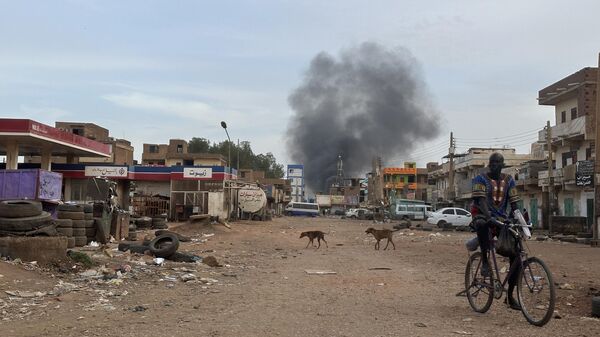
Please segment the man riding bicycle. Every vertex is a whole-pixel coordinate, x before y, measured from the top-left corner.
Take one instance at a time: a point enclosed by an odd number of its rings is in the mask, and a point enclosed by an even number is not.
[[[482,254],[482,263],[481,274],[487,277],[491,276],[492,272],[488,258],[488,253],[490,245],[489,238],[490,238],[489,231],[496,228],[491,221],[492,218],[502,222],[512,216],[514,211],[518,209],[517,203],[520,199],[517,193],[515,182],[511,176],[500,172],[504,166],[504,158],[502,154],[495,152],[489,158],[488,170],[473,179],[472,195],[473,201],[474,224]],[[519,273],[515,271],[508,280],[508,289],[506,302],[512,309],[521,310],[520,303],[512,296],[517,282]],[[511,266],[517,256],[509,256]],[[508,214],[507,209],[510,204],[511,210]]]

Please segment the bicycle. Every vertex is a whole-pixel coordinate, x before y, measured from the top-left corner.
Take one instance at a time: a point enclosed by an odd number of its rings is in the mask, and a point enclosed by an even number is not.
[[[529,257],[524,247],[524,236],[528,237],[530,225],[526,224],[524,220],[520,223],[515,223],[508,221],[503,223],[493,219],[497,229],[504,225],[515,237],[517,242],[517,256],[504,279],[501,283],[500,274],[496,258],[495,247],[496,242],[490,229],[490,252],[487,257],[494,262],[489,264],[491,270],[490,276],[481,276],[482,254],[478,251],[470,255],[465,272],[465,290],[470,305],[475,312],[484,313],[488,311],[494,299],[500,299],[503,293],[507,291],[507,283],[511,275],[516,272],[520,273],[518,278],[517,289],[518,300],[521,306],[521,311],[529,323],[536,326],[543,326],[550,320],[554,312],[555,302],[555,287],[551,272],[543,261],[536,257]],[[544,295],[543,299],[537,300]],[[476,247],[470,251],[478,249]]]

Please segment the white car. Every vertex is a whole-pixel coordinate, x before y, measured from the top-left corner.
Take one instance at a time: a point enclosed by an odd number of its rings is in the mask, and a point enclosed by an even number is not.
[[[443,208],[429,214],[427,221],[430,224],[436,225],[439,227],[447,227],[448,225],[455,226],[468,226],[472,220],[472,216],[469,212],[461,208],[449,207],[447,208]]]

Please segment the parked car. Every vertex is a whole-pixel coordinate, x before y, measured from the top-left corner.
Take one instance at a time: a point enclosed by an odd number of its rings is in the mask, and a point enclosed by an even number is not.
[[[471,223],[472,219],[472,215],[467,211],[465,209],[453,207],[446,207],[448,208],[443,208],[429,214],[427,221],[430,224],[437,225],[438,227],[457,226],[467,226]]]
[[[347,209],[345,216],[349,218],[356,219],[363,219],[372,220],[373,218],[373,212],[367,209],[363,208],[352,208],[348,210]]]

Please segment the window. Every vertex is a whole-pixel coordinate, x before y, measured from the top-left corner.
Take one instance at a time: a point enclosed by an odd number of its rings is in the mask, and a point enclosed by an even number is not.
[[[466,216],[470,214],[466,211],[461,209],[456,209],[456,213],[459,215]]]
[[[442,214],[454,215],[455,214],[453,209],[447,209],[443,211]]]
[[[158,153],[159,151],[159,147],[156,145],[149,145],[148,151],[150,152],[148,153]]]
[[[576,119],[577,117],[577,108],[575,107],[571,109],[571,120]]]
[[[566,111],[562,111],[561,114],[561,123],[565,123],[566,121]]]
[[[184,160],[183,162],[184,166],[192,166],[194,165],[194,161],[192,160]]]
[[[183,153],[183,146],[182,144],[178,144],[177,147],[177,153]]]
[[[78,135],[83,136],[84,134],[84,129],[78,128],[73,128],[72,131],[72,133]]]
[[[562,154],[562,167],[564,167],[570,165],[575,164],[577,160],[577,151],[571,151],[563,153]]]

